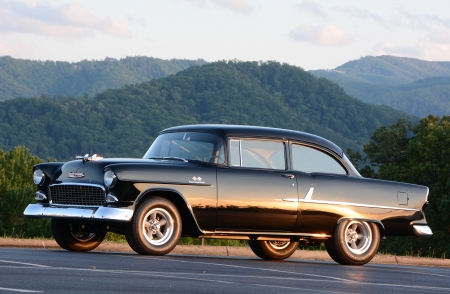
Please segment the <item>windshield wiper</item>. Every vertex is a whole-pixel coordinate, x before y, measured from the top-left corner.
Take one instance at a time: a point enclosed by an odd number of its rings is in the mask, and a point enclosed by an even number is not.
[[[189,162],[185,159],[180,157],[151,157],[148,159],[153,159],[168,160],[176,160],[184,162]]]

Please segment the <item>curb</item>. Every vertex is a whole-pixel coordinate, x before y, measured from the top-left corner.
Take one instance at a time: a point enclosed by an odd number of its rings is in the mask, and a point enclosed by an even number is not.
[[[182,245],[181,245],[177,245],[171,254],[202,256],[223,256],[256,257],[249,247],[219,246]],[[384,255],[378,254],[374,258],[370,263],[375,264],[385,264],[423,266],[444,267],[450,268],[450,259],[445,259],[418,257]],[[0,238],[0,247],[15,248],[29,248],[52,249],[61,249],[57,243],[53,240],[24,239],[4,238]],[[332,261],[327,252],[321,251],[297,250],[289,259],[309,260]],[[103,242],[95,251],[114,252],[135,252],[125,243]]]

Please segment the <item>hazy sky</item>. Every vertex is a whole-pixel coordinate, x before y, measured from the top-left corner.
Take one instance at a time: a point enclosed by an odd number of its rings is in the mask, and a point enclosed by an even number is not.
[[[168,59],[174,58],[191,59],[201,58],[210,61],[235,59],[247,61],[275,60],[308,69],[332,69],[350,60],[369,55],[392,55],[436,61],[450,61],[450,0],[444,0],[379,0],[375,1],[347,0],[332,1],[322,0],[130,0],[123,1],[83,0],[14,1],[10,0],[0,0],[0,56],[9,55],[15,58],[46,60],[79,61],[83,59],[103,59],[107,56],[117,58],[140,55]]]

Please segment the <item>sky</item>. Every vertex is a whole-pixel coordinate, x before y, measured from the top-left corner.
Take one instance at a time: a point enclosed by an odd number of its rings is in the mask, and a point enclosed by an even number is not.
[[[203,59],[209,62],[220,60],[264,61],[273,60],[301,67],[307,70],[320,69],[332,69],[349,61],[365,56],[390,55],[415,58],[431,61],[450,61],[450,1],[446,0],[376,0],[341,0],[337,1],[319,0],[130,0],[123,1],[109,0],[63,0],[29,1],[0,0],[0,56],[7,55],[16,58],[38,60],[53,60],[75,62],[83,60],[103,60],[106,56],[119,59],[129,56],[146,56],[164,59]]]

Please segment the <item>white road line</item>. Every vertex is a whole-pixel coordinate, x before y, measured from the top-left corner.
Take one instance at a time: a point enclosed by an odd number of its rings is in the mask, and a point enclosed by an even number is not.
[[[38,267],[51,267],[49,266],[36,264],[28,263],[17,262],[4,260],[0,260],[0,262],[9,263],[15,264],[28,265]]]
[[[362,282],[329,276],[325,276],[319,275],[309,274],[294,272],[278,270],[261,268],[257,268],[242,266],[222,264],[215,263],[199,262],[186,261],[182,260],[150,257],[143,257],[139,256],[135,257],[134,256],[131,258],[146,259],[153,259],[167,261],[173,261],[183,263],[190,263],[210,265],[248,269],[284,273],[296,275],[301,275],[315,277],[324,278],[332,280],[350,283],[361,285],[386,286],[390,287],[409,288],[415,288],[427,290],[437,290],[450,291],[450,288],[441,287],[437,287],[414,285],[408,285],[392,284],[382,283]],[[323,282],[325,281],[316,280],[315,281]]]
[[[17,292],[28,293],[43,293],[43,291],[32,290],[20,289],[10,288],[6,288],[0,287],[0,290],[9,291]]]
[[[302,273],[289,271],[277,270],[273,269],[259,268],[243,266],[234,265],[222,264],[218,263],[198,262],[188,261],[173,259],[156,258],[152,257],[143,257],[137,256],[139,257],[133,257],[131,258],[144,259],[152,259],[168,261],[184,263],[190,263],[199,264],[229,267],[247,269],[266,271],[273,272],[283,273],[296,275],[300,275],[312,277],[324,278],[328,279],[341,281],[346,282],[355,283],[355,281],[336,277],[319,275],[313,274]]]
[[[402,270],[384,269],[379,269],[377,270],[388,271],[394,272],[407,273],[411,273],[421,275],[425,275],[436,276],[450,278],[450,275],[437,274],[433,273],[422,272],[418,271]],[[374,268],[373,266],[372,268]]]

